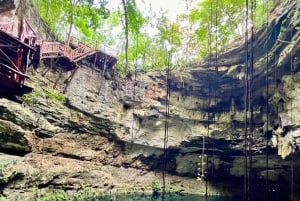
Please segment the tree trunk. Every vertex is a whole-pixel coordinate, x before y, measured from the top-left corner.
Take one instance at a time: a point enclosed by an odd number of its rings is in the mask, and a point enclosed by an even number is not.
[[[71,39],[72,32],[73,26],[73,22],[70,23],[72,24],[70,24],[68,33],[67,38],[66,47],[68,47],[70,43]]]
[[[78,2],[77,0],[71,1],[73,0],[70,0],[71,12],[71,20],[68,33],[67,37],[66,46],[67,47],[69,46],[71,39],[72,32],[74,24],[74,9],[76,6]]]
[[[128,54],[129,38],[129,33],[128,28],[129,30],[128,23],[127,7],[128,3],[127,0],[122,0],[122,2],[124,10],[125,26],[125,72],[127,75],[128,71]]]

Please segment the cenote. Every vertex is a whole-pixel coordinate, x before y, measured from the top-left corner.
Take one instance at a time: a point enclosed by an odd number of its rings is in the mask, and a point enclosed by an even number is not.
[[[0,0],[0,201],[175,201],[300,201],[300,0],[100,0]],[[161,197],[161,192],[167,193],[165,197]]]
[[[239,201],[239,199],[238,199],[227,197],[208,196],[208,197],[197,195],[181,194],[183,195],[175,194],[167,194],[163,199],[161,195],[143,195],[135,194],[131,194],[129,195],[123,195],[109,196],[101,197],[100,200],[103,201]]]
[[[238,196],[231,197],[229,196],[209,196],[190,194],[185,194],[171,193],[167,194],[166,194],[164,198],[163,198],[161,194],[132,194],[112,195],[108,195],[95,199],[88,199],[95,201],[95,200],[108,201],[242,201],[244,197]],[[267,195],[263,193],[259,193],[258,191],[252,191],[254,192],[250,195],[252,201],[264,201],[268,200],[275,201],[289,201],[290,199],[288,195],[287,197],[287,193],[272,193],[271,191],[267,198]]]

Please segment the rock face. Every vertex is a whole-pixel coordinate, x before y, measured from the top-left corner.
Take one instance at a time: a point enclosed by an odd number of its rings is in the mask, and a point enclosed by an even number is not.
[[[78,64],[78,68],[74,72],[65,72],[59,67],[46,61],[36,70],[32,69],[28,72],[31,78],[26,84],[31,85],[36,92],[25,97],[22,105],[0,98],[0,147],[1,151],[0,190],[7,196],[12,189],[27,189],[36,185],[39,189],[52,187],[76,190],[86,186],[108,190],[137,187],[146,188],[156,178],[160,178],[160,174],[154,173],[163,169],[166,113],[166,76],[164,72],[151,72],[130,80],[116,78],[111,71],[102,72],[87,62]],[[245,53],[244,44],[238,44],[219,55],[217,61],[212,58],[214,65],[208,67],[208,61],[198,64],[194,64],[190,74],[180,75],[173,73],[170,82],[171,91],[168,127],[168,146],[166,163],[170,184],[174,185],[179,183],[185,187],[186,192],[203,193],[199,189],[204,181],[196,181],[197,174],[203,174],[211,182],[209,190],[211,194],[237,194],[243,192],[242,182],[245,174],[245,105],[244,101]],[[246,166],[250,170],[252,183],[251,190],[262,195],[267,195],[288,200],[292,185],[297,198],[300,166],[298,150],[300,146],[300,106],[298,102],[300,92],[299,53],[299,22],[296,17],[300,7],[296,3],[284,4],[274,10],[272,21],[254,35],[253,111],[252,137],[246,140],[251,144],[251,149],[247,151],[247,157],[251,156],[251,163]],[[61,91],[65,92],[63,100],[58,96]]]
[[[6,13],[4,12],[8,12],[14,10],[16,7],[14,0],[1,0],[0,3],[0,13],[3,13],[8,14]]]

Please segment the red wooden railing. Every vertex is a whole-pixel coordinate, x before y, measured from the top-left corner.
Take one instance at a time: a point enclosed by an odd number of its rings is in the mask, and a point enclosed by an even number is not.
[[[14,22],[12,21],[13,22],[3,23],[5,22],[0,22],[0,30],[1,30],[9,34],[13,34],[14,30]]]
[[[32,28],[26,19],[21,19],[16,38],[18,38],[21,42],[33,47],[37,45],[40,46],[40,59],[47,58],[65,57],[71,62],[77,62],[82,59],[86,58],[87,56],[92,55],[98,52],[117,58],[117,56],[113,50],[107,46],[101,44],[100,47],[94,43],[85,43],[74,37],[71,37],[70,44],[68,45],[58,42],[47,42],[41,40],[37,41],[37,37],[36,30]],[[15,23],[13,21],[6,23],[0,23],[0,30],[1,30],[14,36]],[[17,62],[18,66],[21,61],[18,56]]]
[[[70,49],[70,47],[65,44],[57,42],[42,42],[40,47],[40,54],[41,58],[52,58],[61,56],[64,57],[68,58],[71,62],[76,62],[84,58],[89,55],[93,54],[97,52],[96,48],[91,44],[86,44],[76,39],[77,41],[73,38],[71,41],[72,46],[73,45],[77,47],[74,49]]]
[[[25,80],[28,76],[26,75],[28,64],[28,58],[34,51],[33,47],[35,46],[36,39],[37,37],[36,32],[30,25],[26,19],[22,19],[18,27],[19,29],[15,31],[14,29],[15,25],[14,21],[4,23],[0,23],[0,29],[7,34],[1,36],[3,40],[1,40],[1,45],[3,45],[3,49],[1,49],[1,56],[3,56],[3,62],[1,66],[3,70],[2,76],[6,79],[7,82],[13,82],[17,84],[23,85]],[[8,47],[14,49],[14,51],[7,50]]]
[[[37,38],[36,30],[34,30],[25,18],[23,18],[20,23],[18,32],[16,33],[14,33],[15,23],[14,21],[8,22],[0,22],[0,30],[1,30],[9,34],[14,35],[21,41],[26,43],[31,46],[34,46]],[[15,35],[16,34],[18,35]]]
[[[43,41],[40,46],[40,57],[43,58],[51,58],[56,57],[63,56],[67,54],[65,51],[65,45],[61,43],[57,42],[45,42]]]
[[[37,39],[37,35],[36,30],[32,28],[28,21],[24,18],[21,21],[19,29],[19,33],[18,37],[20,40],[20,41],[28,43],[28,45],[32,46],[36,46],[35,45]]]

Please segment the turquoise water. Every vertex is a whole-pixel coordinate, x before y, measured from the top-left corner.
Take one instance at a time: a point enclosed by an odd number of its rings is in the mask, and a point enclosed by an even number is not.
[[[212,197],[210,196],[206,198],[204,196],[192,195],[166,195],[164,201],[239,201],[232,198],[224,197]],[[101,201],[163,201],[161,196],[155,195],[119,195],[117,196],[109,196],[100,198]]]

